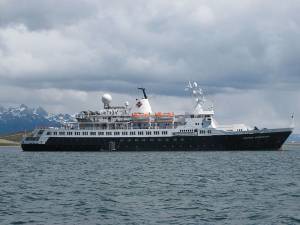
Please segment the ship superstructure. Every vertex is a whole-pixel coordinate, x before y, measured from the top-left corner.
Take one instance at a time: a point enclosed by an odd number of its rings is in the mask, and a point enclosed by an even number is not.
[[[134,105],[130,107],[129,103],[125,102],[124,106],[112,106],[112,97],[108,94],[103,94],[102,101],[104,106],[102,110],[98,111],[83,111],[76,115],[77,122],[69,123],[62,127],[58,128],[50,128],[36,129],[31,136],[25,137],[22,142],[22,149],[30,151],[149,151],[156,151],[163,150],[167,151],[186,150],[198,151],[205,150],[275,150],[280,149],[283,143],[292,132],[292,128],[266,129],[251,128],[243,124],[219,125],[214,118],[214,111],[213,106],[205,107],[206,100],[204,96],[203,91],[196,82],[189,82],[186,88],[190,93],[195,101],[195,105],[191,113],[177,114],[173,112],[153,112],[146,92],[145,88],[139,88],[143,96],[139,99],[137,99]]]

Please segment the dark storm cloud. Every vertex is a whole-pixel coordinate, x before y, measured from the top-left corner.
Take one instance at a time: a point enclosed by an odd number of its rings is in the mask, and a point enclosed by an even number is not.
[[[198,81],[212,93],[224,91],[228,88],[239,89],[261,89],[282,86],[291,88],[296,82],[300,82],[300,67],[298,61],[300,57],[299,32],[300,21],[298,1],[238,1],[234,0],[225,2],[215,1],[145,1],[69,1],[7,0],[0,3],[0,59],[0,77],[3,84],[34,88],[54,88],[90,91],[107,90],[123,93],[131,92],[137,86],[149,87],[157,94],[182,95],[183,83],[189,79]]]

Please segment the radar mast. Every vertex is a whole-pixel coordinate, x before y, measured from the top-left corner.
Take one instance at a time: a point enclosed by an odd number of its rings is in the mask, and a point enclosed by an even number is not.
[[[203,106],[204,108],[204,102],[205,104],[206,100],[204,96],[202,88],[199,87],[197,83],[198,82],[193,82],[189,81],[187,87],[186,85],[185,91],[189,91],[191,95],[194,99],[196,103],[195,107],[194,108],[194,113],[197,114],[202,114],[204,111]]]

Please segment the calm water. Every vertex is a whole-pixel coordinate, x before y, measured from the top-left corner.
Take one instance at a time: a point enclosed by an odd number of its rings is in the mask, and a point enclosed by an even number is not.
[[[24,152],[16,148],[0,148],[0,224],[300,224],[300,151],[294,150],[274,152],[144,152],[139,153],[129,152],[122,153],[62,152]]]

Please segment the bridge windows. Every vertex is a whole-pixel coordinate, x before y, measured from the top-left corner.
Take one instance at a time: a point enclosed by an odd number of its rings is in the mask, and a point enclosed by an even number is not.
[[[96,134],[96,132],[90,132],[90,135],[95,136]]]

